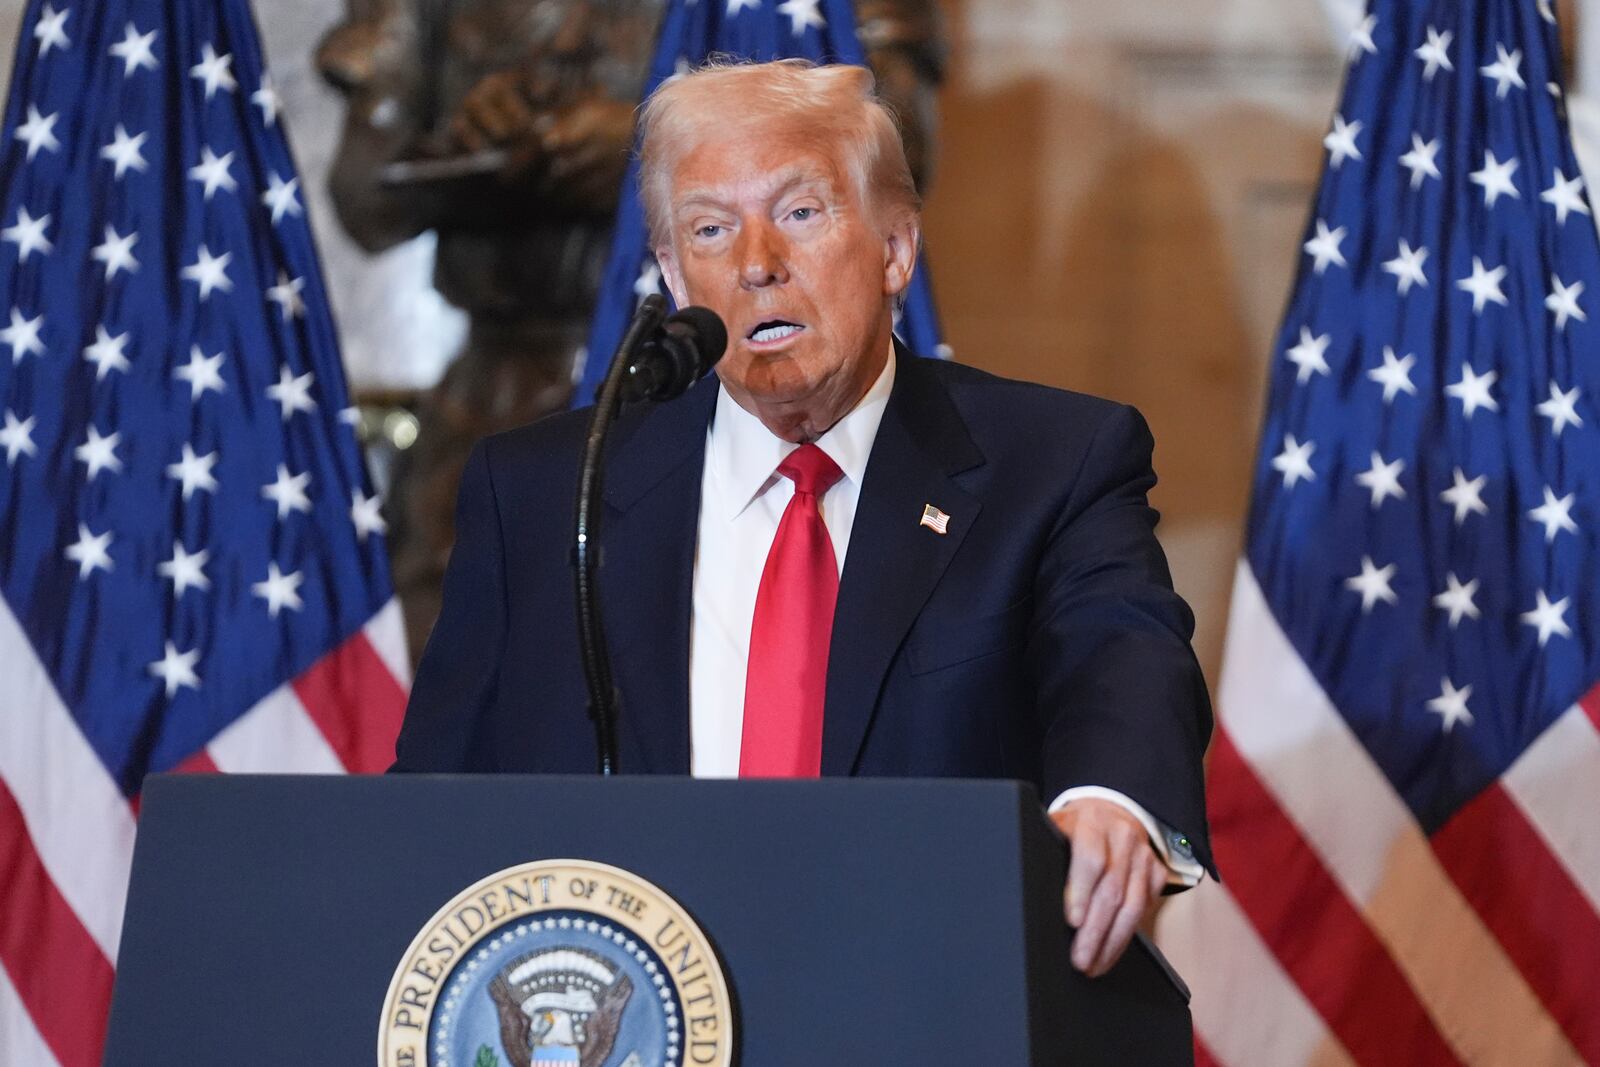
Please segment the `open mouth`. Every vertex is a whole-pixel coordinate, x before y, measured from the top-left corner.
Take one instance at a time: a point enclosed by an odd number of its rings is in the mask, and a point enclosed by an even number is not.
[[[762,322],[749,332],[747,339],[758,344],[765,344],[784,340],[804,330],[804,326],[786,320],[776,319]]]

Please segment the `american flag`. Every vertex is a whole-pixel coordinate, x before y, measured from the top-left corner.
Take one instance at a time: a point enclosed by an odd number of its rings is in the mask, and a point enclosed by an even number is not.
[[[818,63],[866,64],[867,58],[858,38],[851,0],[667,0],[646,96],[670,76],[687,71],[713,57],[767,61],[786,58],[806,58]],[[576,402],[591,403],[605,375],[609,361],[638,303],[653,292],[667,295],[649,243],[635,159],[626,171],[611,250],[582,366]],[[916,354],[949,358],[950,349],[942,344],[925,255],[919,264],[896,320],[896,332]]]
[[[143,776],[169,770],[375,771],[390,762],[408,675],[401,626],[386,572],[383,525],[352,428],[334,331],[280,110],[246,0],[31,0],[24,16],[0,145],[0,707],[0,1066],[99,1064]]]
[[[1277,343],[1243,558],[1237,566],[1209,784],[1216,857],[1225,879],[1175,900],[1159,924],[1160,940],[1192,982],[1200,1061],[1232,1064],[1600,1064],[1600,558],[1600,321],[1589,321],[1600,286],[1600,241],[1565,125],[1555,20],[1546,0],[1374,0],[1351,39],[1344,96],[1326,134],[1326,168],[1305,233],[1302,262]]]

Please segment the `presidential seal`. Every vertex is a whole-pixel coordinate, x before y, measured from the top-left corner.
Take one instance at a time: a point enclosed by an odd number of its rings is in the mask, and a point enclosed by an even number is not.
[[[440,909],[414,940],[396,969],[385,1001],[378,1044],[378,1067],[729,1067],[734,1036],[731,1003],[724,975],[707,938],[677,903],[653,885],[619,868],[581,860],[551,860],[508,868],[476,883]]]

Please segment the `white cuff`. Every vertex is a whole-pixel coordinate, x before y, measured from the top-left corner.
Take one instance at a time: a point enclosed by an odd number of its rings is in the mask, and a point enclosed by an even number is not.
[[[1187,838],[1181,833],[1160,823],[1143,807],[1121,792],[1100,786],[1080,786],[1066,789],[1049,804],[1048,811],[1052,814],[1060,810],[1073,800],[1091,798],[1107,800],[1125,809],[1136,818],[1146,830],[1152,846],[1168,869],[1167,885],[1188,888],[1196,885],[1204,878],[1205,871],[1190,852]]]

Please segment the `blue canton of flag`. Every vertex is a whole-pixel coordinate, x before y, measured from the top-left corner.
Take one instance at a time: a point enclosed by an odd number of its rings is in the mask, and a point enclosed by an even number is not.
[[[696,67],[714,55],[761,61],[800,57],[820,63],[866,64],[850,0],[668,0],[645,97],[669,77]],[[635,158],[627,170],[617,214],[616,229],[587,346],[576,401],[591,403],[606,373],[607,365],[638,302],[654,292],[666,295],[649,242],[638,186],[638,164]],[[896,323],[896,333],[919,355],[948,357],[948,349],[942,344],[925,255],[920,260]]]
[[[404,702],[405,651],[387,574],[382,522],[353,429],[333,325],[280,110],[246,0],[32,0],[24,17],[0,142],[0,738],[0,895],[28,937],[0,923],[0,1017],[20,1021],[4,1045],[30,1063],[96,1063],[130,860],[135,799],[146,773],[171,769],[375,771],[388,763]],[[82,990],[50,987],[66,974],[84,974]]]
[[[1376,3],[1351,42],[1352,66],[1341,108],[1326,138],[1327,166],[1304,242],[1302,264],[1280,335],[1248,532],[1248,556],[1270,605],[1295,648],[1426,831],[1433,831],[1502,772],[1600,677],[1600,602],[1595,550],[1600,514],[1600,430],[1591,403],[1600,393],[1600,354],[1585,304],[1600,285],[1600,244],[1562,117],[1553,26],[1534,3]]]

